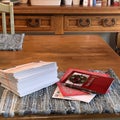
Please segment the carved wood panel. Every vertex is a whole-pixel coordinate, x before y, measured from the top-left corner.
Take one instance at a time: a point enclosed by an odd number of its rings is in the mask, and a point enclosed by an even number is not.
[[[53,20],[53,16],[48,16],[50,15],[46,16],[42,15],[44,16],[37,15],[39,16],[33,16],[35,15],[31,16],[15,16],[15,27],[17,31],[54,31],[54,24],[52,18]]]
[[[70,16],[65,16],[65,20],[63,21],[65,21],[64,25],[65,23],[64,30],[67,31],[111,31],[109,32],[114,31],[114,32],[117,31],[117,32],[120,31],[120,17],[118,16],[103,16],[105,15],[99,16],[93,15],[89,16],[85,15],[87,16],[83,15],[82,17],[82,15],[78,15],[72,16],[68,15]]]

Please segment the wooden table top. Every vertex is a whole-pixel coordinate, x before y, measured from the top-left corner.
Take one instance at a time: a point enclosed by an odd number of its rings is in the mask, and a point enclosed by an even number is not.
[[[86,70],[90,69],[105,70],[112,68],[120,79],[120,58],[110,47],[101,37],[92,35],[38,35],[34,36],[26,35],[24,41],[23,45],[23,49],[20,51],[0,51],[0,69],[4,69],[12,67],[18,65],[34,61],[41,61],[39,60],[46,61],[56,61],[58,66],[59,71],[64,71],[68,69],[69,68],[77,68]],[[62,119],[71,119],[69,120],[88,118],[86,119],[97,118],[108,118],[116,116],[117,115],[106,114],[108,115],[102,115],[93,114],[91,115],[70,115],[62,116]],[[26,117],[22,117],[9,118],[10,120],[17,119],[24,119],[22,120],[31,119],[41,119],[47,120],[52,119],[56,120],[61,119],[61,115],[57,116],[53,115],[53,116],[42,117],[38,116]],[[1,120],[3,120],[6,118],[0,117]]]
[[[26,35],[24,41],[23,45],[23,49],[20,51],[0,51],[0,69],[4,69],[12,67],[18,65],[34,61],[40,61],[38,60],[47,61],[56,61],[60,71],[64,71],[68,69],[69,68],[77,68],[86,70],[91,69],[108,70],[106,69],[112,68],[120,78],[120,58],[109,46],[101,37],[92,35],[37,35],[31,36]]]

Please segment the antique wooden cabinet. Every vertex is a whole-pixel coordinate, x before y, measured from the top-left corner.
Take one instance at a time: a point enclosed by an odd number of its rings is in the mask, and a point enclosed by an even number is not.
[[[120,32],[120,7],[92,7],[72,6],[33,6],[25,4],[19,4],[14,6],[15,18],[15,28],[16,32],[36,33],[45,32],[43,33],[49,32],[55,34],[63,34],[66,32],[111,32]],[[8,26],[8,30],[9,28],[9,17],[7,20]],[[0,28],[1,30],[1,25]]]

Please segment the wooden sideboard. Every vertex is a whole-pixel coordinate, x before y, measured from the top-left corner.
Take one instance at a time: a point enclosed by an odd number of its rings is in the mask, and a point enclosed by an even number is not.
[[[15,28],[17,32],[35,33],[40,32],[44,32],[56,34],[63,34],[66,32],[111,32],[120,32],[120,7],[92,7],[72,6],[33,6],[25,4],[19,4],[14,6],[15,18]],[[8,30],[9,28],[9,17],[7,20],[8,26]],[[1,30],[1,26],[0,24],[0,28]]]

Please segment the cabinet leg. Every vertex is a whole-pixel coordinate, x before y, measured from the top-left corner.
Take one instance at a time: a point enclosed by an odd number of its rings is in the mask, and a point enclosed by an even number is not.
[[[55,15],[54,20],[55,34],[64,34],[63,23],[63,15]]]

